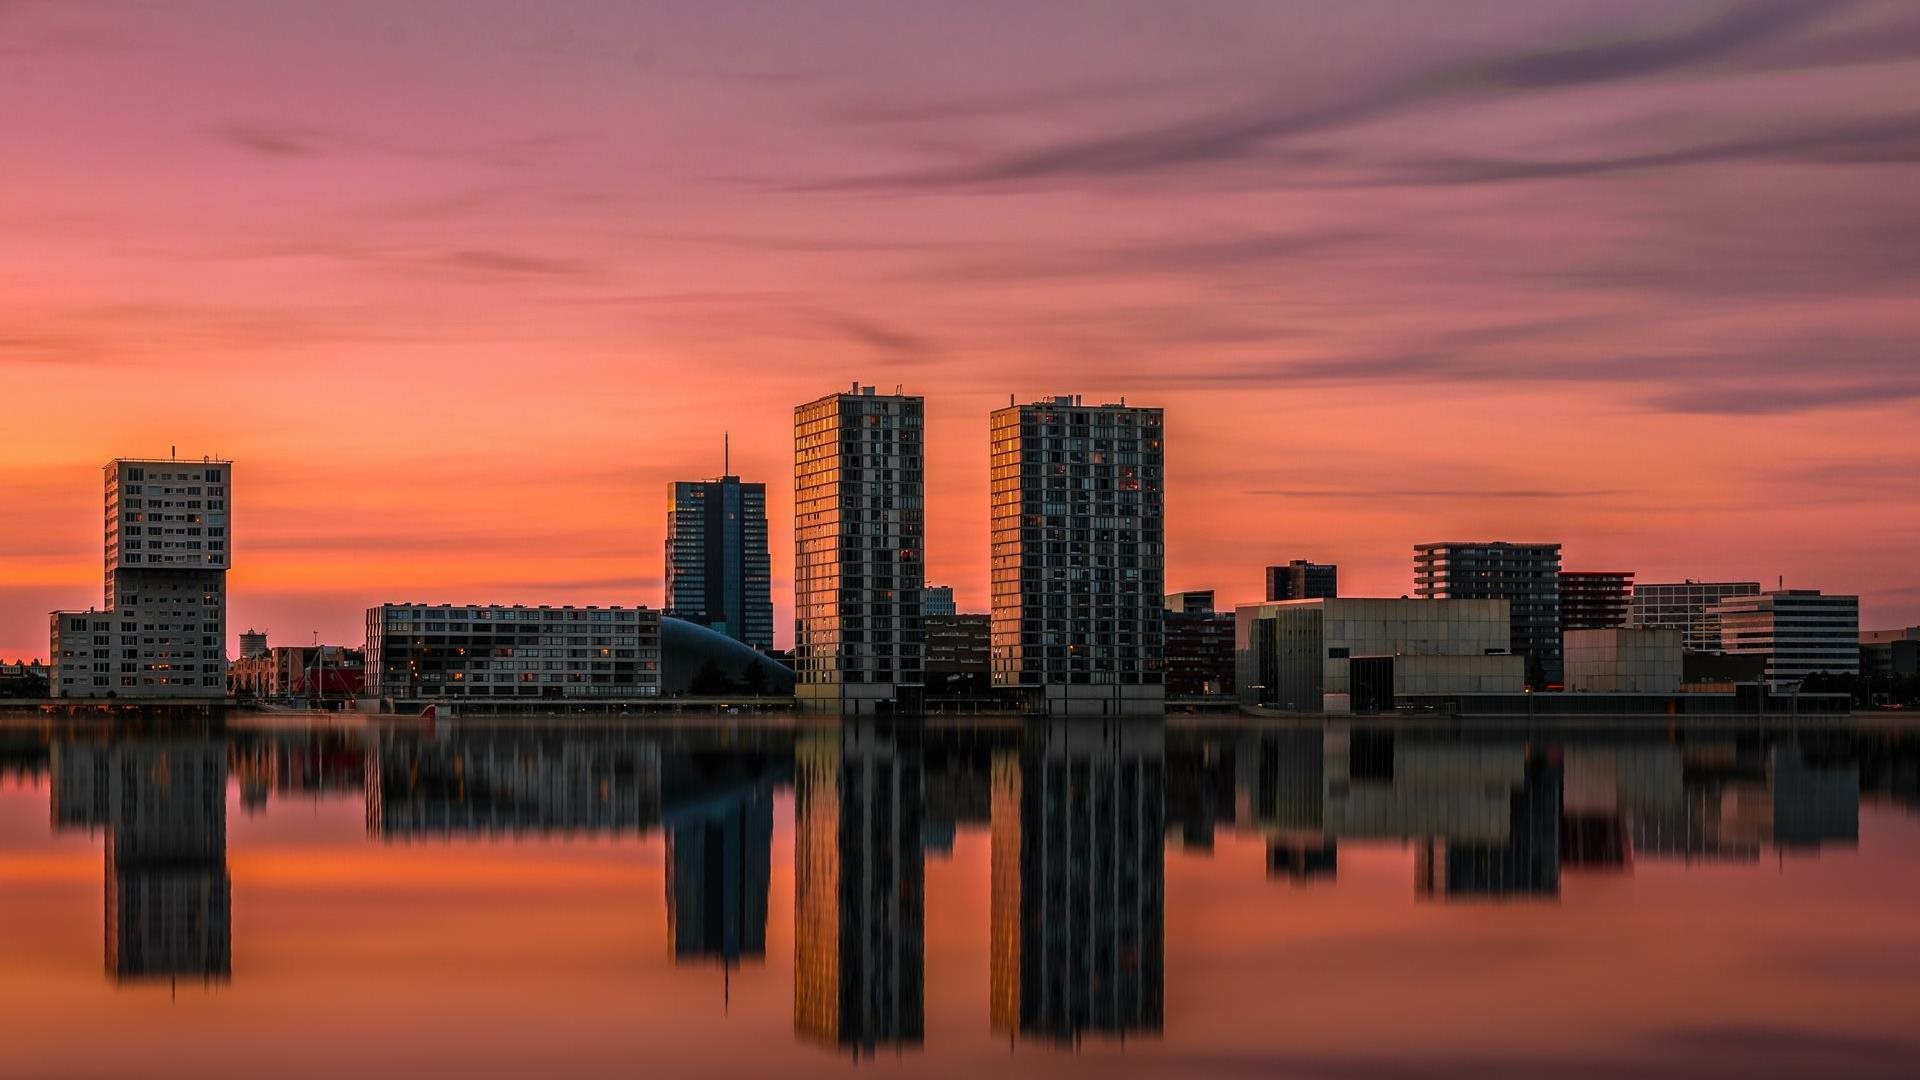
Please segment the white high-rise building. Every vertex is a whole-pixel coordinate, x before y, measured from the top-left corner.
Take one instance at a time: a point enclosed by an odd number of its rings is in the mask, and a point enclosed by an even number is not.
[[[132,698],[225,698],[226,574],[231,562],[230,507],[232,462],[211,460],[118,459],[105,466],[105,609],[55,612],[50,615],[51,662],[50,692],[55,697]]]
[[[803,709],[850,714],[917,709],[924,686],[923,641],[924,529],[923,398],[916,396],[878,394],[873,387],[855,384],[852,391],[829,395],[795,408],[795,546],[794,553],[796,698]]]
[[[1719,623],[1723,651],[1730,655],[1762,655],[1766,657],[1765,681],[1778,688],[1795,685],[1814,673],[1858,675],[1860,662],[1858,596],[1828,595],[1816,590],[1777,590],[1753,596],[1729,597],[1708,609]]]

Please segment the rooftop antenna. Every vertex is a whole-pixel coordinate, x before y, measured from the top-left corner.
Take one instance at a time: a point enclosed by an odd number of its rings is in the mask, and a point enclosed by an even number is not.
[[[730,475],[730,432],[723,431],[723,477]]]
[[[170,444],[170,459],[177,460],[177,444]]]

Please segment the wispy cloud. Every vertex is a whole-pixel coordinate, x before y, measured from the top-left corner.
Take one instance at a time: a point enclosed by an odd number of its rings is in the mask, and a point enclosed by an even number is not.
[[[1850,0],[1754,0],[1691,26],[1484,57],[1382,81],[1340,97],[1303,107],[1291,90],[1161,123],[1110,134],[1070,139],[951,166],[826,182],[815,187],[901,190],[1024,184],[1063,180],[1112,180],[1135,175],[1259,160],[1271,165],[1319,162],[1325,149],[1283,147],[1284,140],[1331,133],[1419,111],[1529,93],[1566,90],[1706,68],[1851,8]],[[1825,64],[1846,61],[1845,51],[1835,50],[1816,58]]]
[[[230,120],[209,127],[209,133],[232,148],[265,158],[298,159],[344,154],[468,160],[504,166],[525,166],[542,160],[544,156],[572,141],[570,136],[560,133],[543,133],[481,144],[445,145],[425,142],[413,143],[361,134],[326,125],[255,120]]]

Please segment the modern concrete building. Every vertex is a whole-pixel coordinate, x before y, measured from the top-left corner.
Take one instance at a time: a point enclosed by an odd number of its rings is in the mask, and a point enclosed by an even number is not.
[[[1860,662],[1858,596],[1828,595],[1816,590],[1778,590],[1754,596],[1736,596],[1718,602],[1708,612],[1718,620],[1723,651],[1731,655],[1765,655],[1767,683],[1778,688],[1796,685],[1812,674],[1858,675]]]
[[[923,614],[928,616],[943,615],[951,616],[957,614],[953,586],[929,585],[923,589],[923,599],[922,606]]]
[[[1601,629],[1626,625],[1633,587],[1634,572],[1562,571],[1559,577],[1561,600],[1562,633],[1578,630]]]
[[[795,642],[796,694],[803,709],[846,714],[916,710],[923,690],[924,482],[923,399],[917,396],[878,394],[873,387],[855,384],[852,391],[829,395],[795,408]]]
[[[665,566],[666,613],[714,629],[763,651],[773,648],[771,578],[764,483],[743,483],[738,476],[726,475],[711,480],[670,483]]]
[[[1878,631],[1865,631],[1860,634],[1861,662],[1861,673],[1874,676],[1910,677],[1920,674],[1920,625],[1896,630]]]
[[[1157,714],[1163,708],[1164,482],[1164,422],[1162,410],[1115,404],[1089,405],[1072,395],[996,410],[991,417],[992,642],[995,686],[1018,693],[1024,709],[1046,715]]]
[[[1760,595],[1761,587],[1758,582],[1707,582],[1687,580],[1682,582],[1636,583],[1631,594],[1627,626],[1647,628],[1677,628],[1683,632],[1683,649],[1689,652],[1721,652],[1720,623],[1711,610],[1714,605],[1727,598]]]
[[[1500,541],[1449,541],[1416,545],[1414,557],[1416,596],[1425,599],[1496,599],[1508,601],[1511,613],[1510,651],[1526,659],[1526,683],[1534,689],[1544,689],[1562,682],[1560,593],[1561,545],[1554,543],[1515,543]]]
[[[103,610],[53,612],[50,617],[51,665],[50,692],[55,697],[178,698],[225,698],[226,573],[231,564],[231,461],[120,458],[105,465],[105,602]]]
[[[1566,689],[1570,692],[1661,694],[1678,692],[1683,682],[1682,632],[1676,628],[1612,628],[1569,630],[1565,635]]]
[[[1339,598],[1240,606],[1235,637],[1238,694],[1244,703],[1296,711],[1336,713],[1386,711],[1407,697],[1450,694],[1519,693],[1524,689],[1524,659],[1509,654],[1510,608],[1505,599],[1441,600]]]
[[[1336,564],[1319,564],[1304,560],[1292,560],[1286,564],[1267,567],[1266,599],[1270,602],[1294,600],[1332,598],[1338,596],[1338,572]]]
[[[387,604],[366,609],[366,693],[395,701],[451,699],[619,699],[659,697],[662,684],[661,613],[645,608],[478,606]]]

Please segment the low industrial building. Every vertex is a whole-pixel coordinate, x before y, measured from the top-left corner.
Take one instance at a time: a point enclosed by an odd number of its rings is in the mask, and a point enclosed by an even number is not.
[[[1653,694],[1674,693],[1680,689],[1683,674],[1682,653],[1683,632],[1677,628],[1638,628],[1614,627],[1601,629],[1569,630],[1564,636],[1566,690],[1570,692]]]
[[[1508,601],[1497,599],[1462,600],[1329,598],[1240,606],[1235,617],[1236,682],[1241,703],[1294,711],[1339,713],[1390,711],[1410,698],[1441,695],[1521,693],[1525,687],[1525,658],[1510,654],[1511,615]]]

